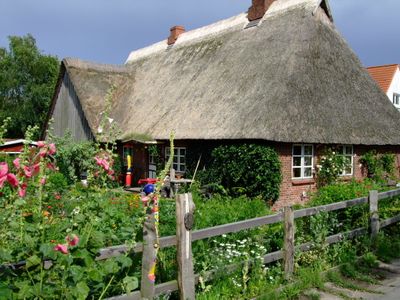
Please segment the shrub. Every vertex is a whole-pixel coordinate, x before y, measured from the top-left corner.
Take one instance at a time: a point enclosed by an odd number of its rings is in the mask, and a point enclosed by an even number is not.
[[[360,157],[360,161],[363,166],[367,172],[367,176],[377,181],[382,180],[384,175],[389,176],[393,176],[395,168],[394,163],[395,165],[395,155],[390,153],[382,154],[379,155],[375,150],[371,150],[366,153]]]
[[[317,182],[319,186],[325,186],[337,182],[340,176],[340,173],[346,168],[348,164],[347,164],[344,156],[340,155],[332,149],[326,148],[324,153],[319,162],[317,174]]]
[[[67,133],[64,137],[60,138],[55,137],[54,140],[58,147],[58,150],[55,156],[59,170],[65,177],[69,184],[74,183],[80,179],[82,173],[86,172],[93,164],[93,158],[95,155],[96,150],[94,144],[90,142],[73,142],[71,135]]]
[[[221,184],[233,195],[244,194],[251,197],[260,196],[269,201],[274,201],[278,199],[279,195],[280,186],[282,178],[281,171],[281,164],[277,152],[272,148],[260,145],[250,144],[244,144],[240,145],[225,145],[215,148],[212,152],[212,161],[208,170],[209,178],[215,182]]]

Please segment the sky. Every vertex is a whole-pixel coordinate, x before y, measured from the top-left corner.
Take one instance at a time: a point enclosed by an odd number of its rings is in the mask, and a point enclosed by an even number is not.
[[[251,0],[0,0],[0,47],[8,47],[8,36],[32,34],[43,53],[56,55],[61,59],[65,57],[75,57],[86,60],[104,63],[123,64],[131,51],[141,48],[164,39],[168,36],[170,27],[182,24],[188,31],[246,11],[251,4]],[[400,63],[400,27],[399,22],[400,0],[329,0],[336,26],[365,66]]]

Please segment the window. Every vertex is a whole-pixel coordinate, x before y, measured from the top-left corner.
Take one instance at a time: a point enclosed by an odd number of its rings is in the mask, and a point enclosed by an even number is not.
[[[123,148],[123,160],[124,166],[125,166],[129,165],[127,163],[127,156],[130,155],[131,157],[131,163],[133,158],[132,155],[133,157],[133,147],[129,145],[124,145]]]
[[[394,93],[393,96],[393,104],[396,105],[400,105],[400,94],[398,94]]]
[[[186,168],[186,148],[182,147],[175,147],[174,150],[174,154],[173,163],[172,167],[178,172],[185,172]],[[170,148],[168,147],[166,147],[165,152],[166,160],[167,162],[170,156]]]
[[[340,175],[345,176],[349,176],[353,175],[353,146],[351,145],[344,145],[339,148],[340,150],[339,154],[343,156],[346,163],[346,167],[341,171]]]
[[[313,145],[293,145],[292,162],[292,178],[296,179],[307,178],[312,178],[313,176],[312,172],[313,168]]]

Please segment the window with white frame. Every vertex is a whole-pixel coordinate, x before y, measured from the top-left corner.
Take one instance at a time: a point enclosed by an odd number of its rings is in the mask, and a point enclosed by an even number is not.
[[[394,93],[393,96],[393,104],[396,105],[400,105],[400,94]]]
[[[313,145],[293,145],[292,158],[292,178],[297,179],[312,178],[313,176],[312,169],[313,171]]]
[[[341,171],[340,175],[345,176],[349,176],[353,175],[353,146],[351,145],[344,145],[339,148],[340,150],[339,155],[341,155],[345,158],[344,159],[346,165],[342,171]]]
[[[185,172],[186,170],[186,148],[184,147],[175,147],[174,150],[174,154],[173,163],[172,165],[176,172]],[[168,160],[170,156],[170,148],[168,147],[166,147],[165,152],[166,161],[168,161]]]

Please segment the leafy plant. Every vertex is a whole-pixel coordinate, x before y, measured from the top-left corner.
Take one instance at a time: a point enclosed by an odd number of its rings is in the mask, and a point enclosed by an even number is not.
[[[391,177],[394,175],[395,165],[395,155],[390,153],[378,154],[375,150],[371,150],[366,153],[360,157],[360,161],[363,166],[367,172],[367,176],[377,181],[384,179],[386,179],[382,177]]]
[[[321,157],[318,165],[317,166],[317,182],[320,187],[332,184],[337,182],[339,178],[342,171],[348,167],[347,162],[344,156],[339,154],[330,148],[326,148],[323,155]]]
[[[281,165],[278,154],[274,149],[262,145],[250,144],[243,144],[241,145],[225,145],[215,148],[212,152],[212,161],[209,165],[209,171],[210,177],[216,181],[212,183],[220,183],[234,195],[243,194],[253,197],[260,196],[266,200],[273,202],[277,200],[279,196],[280,186],[282,178],[281,171]]]

